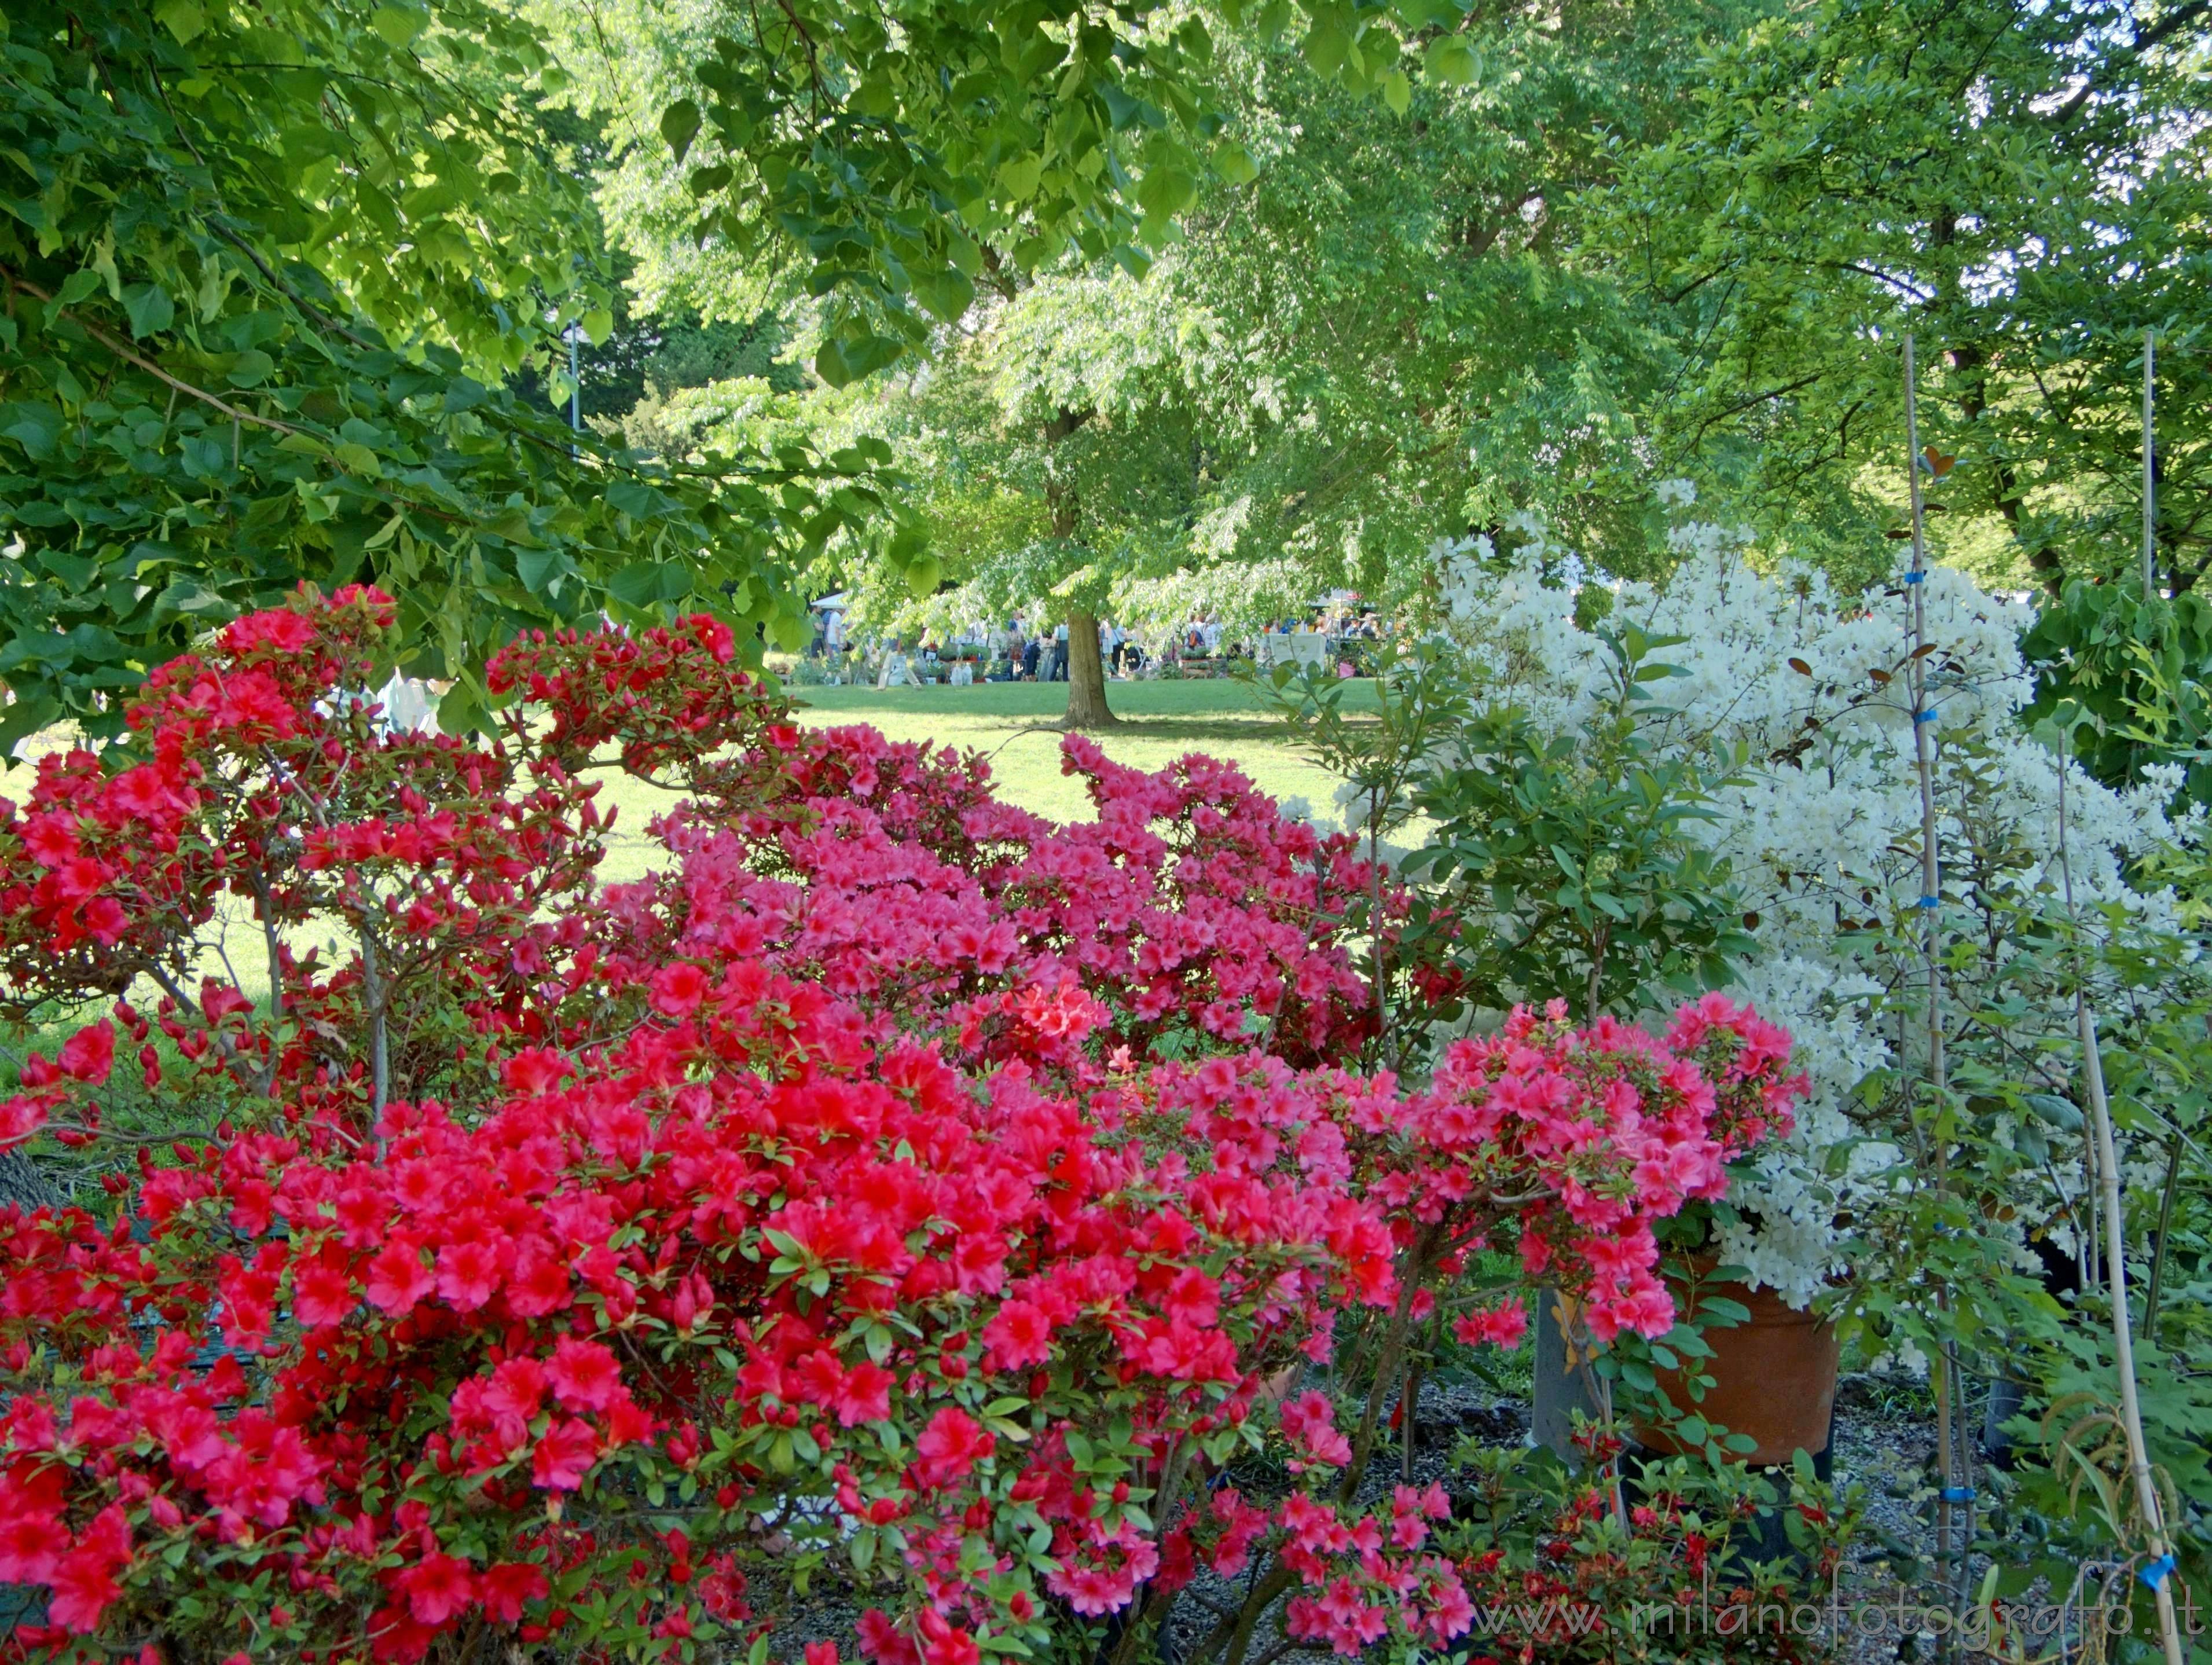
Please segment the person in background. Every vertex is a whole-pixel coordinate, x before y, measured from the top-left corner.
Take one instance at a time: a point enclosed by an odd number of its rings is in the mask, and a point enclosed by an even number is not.
[[[1020,652],[1021,680],[1034,682],[1037,680],[1042,653],[1042,638],[1030,638],[1023,646]]]
[[[1068,658],[1068,629],[1064,620],[1056,626],[1054,635],[1049,680],[1054,682],[1066,681]]]

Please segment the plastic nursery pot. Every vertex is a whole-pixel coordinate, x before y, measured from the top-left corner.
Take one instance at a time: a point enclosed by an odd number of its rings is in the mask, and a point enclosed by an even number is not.
[[[1756,1447],[1739,1459],[1753,1466],[1786,1466],[1799,1449],[1815,1457],[1826,1450],[1830,1437],[1839,1362],[1839,1340],[1834,1324],[1809,1310],[1794,1310],[1772,1290],[1710,1279],[1711,1261],[1700,1264],[1696,1293],[1700,1301],[1723,1297],[1748,1308],[1750,1317],[1733,1328],[1706,1328],[1701,1334],[1715,1356],[1703,1362],[1703,1371],[1714,1379],[1701,1401],[1692,1401],[1684,1372],[1656,1371],[1658,1384],[1676,1408],[1755,1440]],[[1652,1451],[1681,1452],[1686,1446],[1657,1426],[1638,1425],[1637,1441]],[[1669,1278],[1679,1309],[1688,1310],[1690,1289]]]

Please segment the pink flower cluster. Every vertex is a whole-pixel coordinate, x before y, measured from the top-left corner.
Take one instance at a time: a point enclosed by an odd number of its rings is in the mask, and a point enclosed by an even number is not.
[[[1053,1632],[1260,1555],[1285,1570],[1289,1633],[1352,1652],[1388,1632],[1440,1644],[1466,1626],[1466,1592],[1428,1539],[1441,1494],[1403,1492],[1381,1510],[1335,1500],[1373,1449],[1375,1415],[1342,1429],[1327,1396],[1280,1385],[1329,1350],[1335,1315],[1364,1305],[1401,1328],[1434,1310],[1480,1243],[1507,1245],[1613,1324],[1656,1334],[1672,1318],[1644,1255],[1651,1220],[1721,1188],[1723,1164],[1788,1114],[1787,1038],[1721,1002],[1686,1012],[1668,1039],[1522,1016],[1418,1091],[1346,1070],[1371,1013],[1346,935],[1370,877],[1347,844],[1288,822],[1234,771],[1200,757],[1148,775],[1070,741],[1097,818],[1058,829],[995,801],[982,763],[850,729],[811,733],[740,670],[719,623],[520,643],[493,671],[513,704],[494,744],[391,732],[343,690],[368,685],[388,602],[352,592],[239,621],[206,656],[163,667],[131,713],[139,747],[124,769],[79,752],[42,763],[27,805],[0,804],[0,975],[11,1000],[106,1001],[0,1104],[0,1141],[106,1139],[121,1103],[161,1107],[174,1143],[131,1142],[105,1207],[0,1212],[0,1579],[47,1587],[49,1626],[18,1647],[116,1646],[158,1629],[189,1656],[416,1660],[463,1632],[667,1656],[771,1629],[747,1571],[793,1555],[827,1559],[897,1591],[860,1625],[863,1650],[886,1665],[976,1665],[986,1642],[1043,1649]],[[595,881],[609,827],[584,772],[609,758],[690,793],[656,827],[671,864],[634,884]],[[1206,1481],[1253,1437],[1275,1439],[1302,1473],[1300,1491],[1265,1510]],[[207,976],[198,935],[222,907],[262,927],[268,990]],[[342,941],[333,964],[291,945]]]
[[[1726,1165],[1771,1135],[1787,1134],[1808,1078],[1791,1069],[1789,1035],[1717,993],[1680,1012],[1663,1041],[1604,1015],[1586,1030],[1571,1028],[1560,1000],[1542,1018],[1516,1011],[1496,1037],[1454,1044],[1438,1071],[1425,1129],[1428,1140],[1525,1194],[1527,1174],[1540,1175],[1543,1194],[1529,1196],[1517,1219],[1522,1263],[1530,1275],[1582,1293],[1585,1321],[1601,1342],[1626,1330],[1656,1337],[1673,1325],[1673,1301],[1656,1277],[1659,1253],[1651,1226],[1694,1199],[1717,1200],[1726,1193]],[[1511,1346],[1525,1322],[1517,1310],[1470,1316],[1474,1335]],[[1432,1182],[1439,1195],[1462,1181],[1449,1169]]]

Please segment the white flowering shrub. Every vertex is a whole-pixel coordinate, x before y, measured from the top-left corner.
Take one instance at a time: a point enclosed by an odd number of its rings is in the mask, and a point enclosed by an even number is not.
[[[1844,1218],[1863,1224],[1879,1213],[1901,1158],[1856,1115],[1861,1085],[1881,1070],[1924,1063],[1924,981],[1919,956],[1921,812],[1906,660],[1913,649],[1909,589],[1840,595],[1819,572],[1791,567],[1762,573],[1745,557],[1746,533],[1692,524],[1674,535],[1680,565],[1662,584],[1610,586],[1609,623],[1632,620],[1665,644],[1653,654],[1680,671],[1650,683],[1650,723],[1668,744],[1735,755],[1735,767],[1698,834],[1728,858],[1759,952],[1741,966],[1741,991],[1791,1031],[1813,1084],[1792,1139],[1763,1159],[1753,1182],[1736,1191],[1754,1218],[1723,1231],[1723,1255],[1799,1304],[1844,1270]],[[1950,939],[1957,1011],[1965,1015],[2008,974],[2008,921],[2057,893],[2062,763],[2018,719],[2033,693],[2016,644],[2032,611],[1941,568],[1927,574],[1928,702],[1933,713],[1944,925]],[[1571,565],[1539,534],[1503,562],[1481,541],[1441,550],[1449,625],[1485,702],[1522,706],[1558,732],[1577,727],[1607,695],[1612,658],[1596,628],[1578,626]],[[2069,763],[2063,766],[2070,872],[2078,903],[2158,930],[2172,920],[2172,896],[2130,885],[2130,865],[2160,844],[2191,835],[2166,817],[2177,775],[2116,793]],[[2018,1013],[2024,1031],[2062,1033],[2067,1024],[2055,981],[2044,1009]],[[1687,488],[1673,487],[1670,507],[1688,507]]]

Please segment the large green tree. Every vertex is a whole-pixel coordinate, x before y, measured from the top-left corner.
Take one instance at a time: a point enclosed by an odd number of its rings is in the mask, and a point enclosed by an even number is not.
[[[1224,49],[1217,65],[1219,106],[1257,167],[1253,179],[1212,182],[1184,217],[1182,236],[1144,281],[1097,270],[1048,276],[957,349],[988,352],[1008,425],[1054,438],[1053,419],[1092,418],[1091,449],[1059,469],[1075,502],[1107,504],[1106,519],[1157,502],[1149,524],[1031,550],[1076,582],[1125,611],[1160,598],[1249,619],[1279,614],[1340,585],[1395,606],[1420,592],[1437,538],[1480,532],[1501,541],[1539,523],[1626,571],[1652,558],[1637,408],[1656,392],[1671,348],[1607,275],[1584,270],[1581,193],[1613,175],[1616,150],[1665,135],[1701,52],[1749,14],[1744,7],[1584,5],[1534,16],[1517,8],[1480,6],[1425,49],[1438,71],[1398,105],[1353,97],[1288,52]],[[1113,454],[1142,471],[1126,486],[1097,474]],[[1181,492],[1131,489],[1164,472],[1176,464]],[[1153,439],[1109,451],[1104,431],[1117,426]]]
[[[1600,206],[1617,272],[1672,314],[1685,364],[1656,430],[1668,465],[1726,482],[1759,516],[1818,552],[1821,526],[1856,537],[1897,509],[1905,450],[1899,337],[1916,333],[1925,440],[1960,460],[1945,483],[1945,540],[1957,550],[1995,541],[2006,563],[2057,588],[2069,574],[2101,574],[2131,562],[2139,508],[2141,368],[2144,331],[2164,339],[2159,396],[2164,471],[2158,535],[2161,581],[2177,591],[2194,586],[2212,558],[2212,367],[2203,351],[2212,322],[2212,185],[2204,119],[2212,11],[2203,1],[1825,0],[1759,23],[1714,58],[1681,133],[1626,160],[1624,179]]]
[[[931,368],[861,393],[819,397],[814,418],[832,431],[884,436],[914,478],[933,547],[910,577],[963,584],[969,611],[1053,596],[1080,641],[1101,609],[1123,616],[1172,602],[1252,616],[1286,611],[1338,583],[1395,601],[1419,586],[1437,536],[1492,531],[1533,510],[1626,568],[1648,556],[1634,410],[1656,388],[1670,349],[1608,277],[1580,269],[1581,192],[1613,177],[1620,147],[1651,143],[1675,121],[1699,56],[1752,14],[1744,5],[1572,3],[1543,15],[1486,5],[1399,42],[1376,98],[1288,43],[1271,48],[1215,18],[1216,44],[1190,82],[1218,129],[1221,165],[1198,179],[1174,229],[1135,225],[1135,250],[1076,240],[1042,248],[1018,236],[1019,216],[979,241],[975,283],[954,289],[925,340]],[[739,314],[771,299],[801,307],[842,280],[703,228],[679,177],[641,145],[609,175],[602,198],[638,258],[647,294]],[[668,12],[616,13],[597,112],[611,121],[643,63],[647,104],[676,91],[699,48]],[[1085,683],[1079,647],[1070,720],[1103,720],[1103,686]],[[811,313],[834,342],[842,302]],[[1118,143],[1107,100],[1100,143]]]

